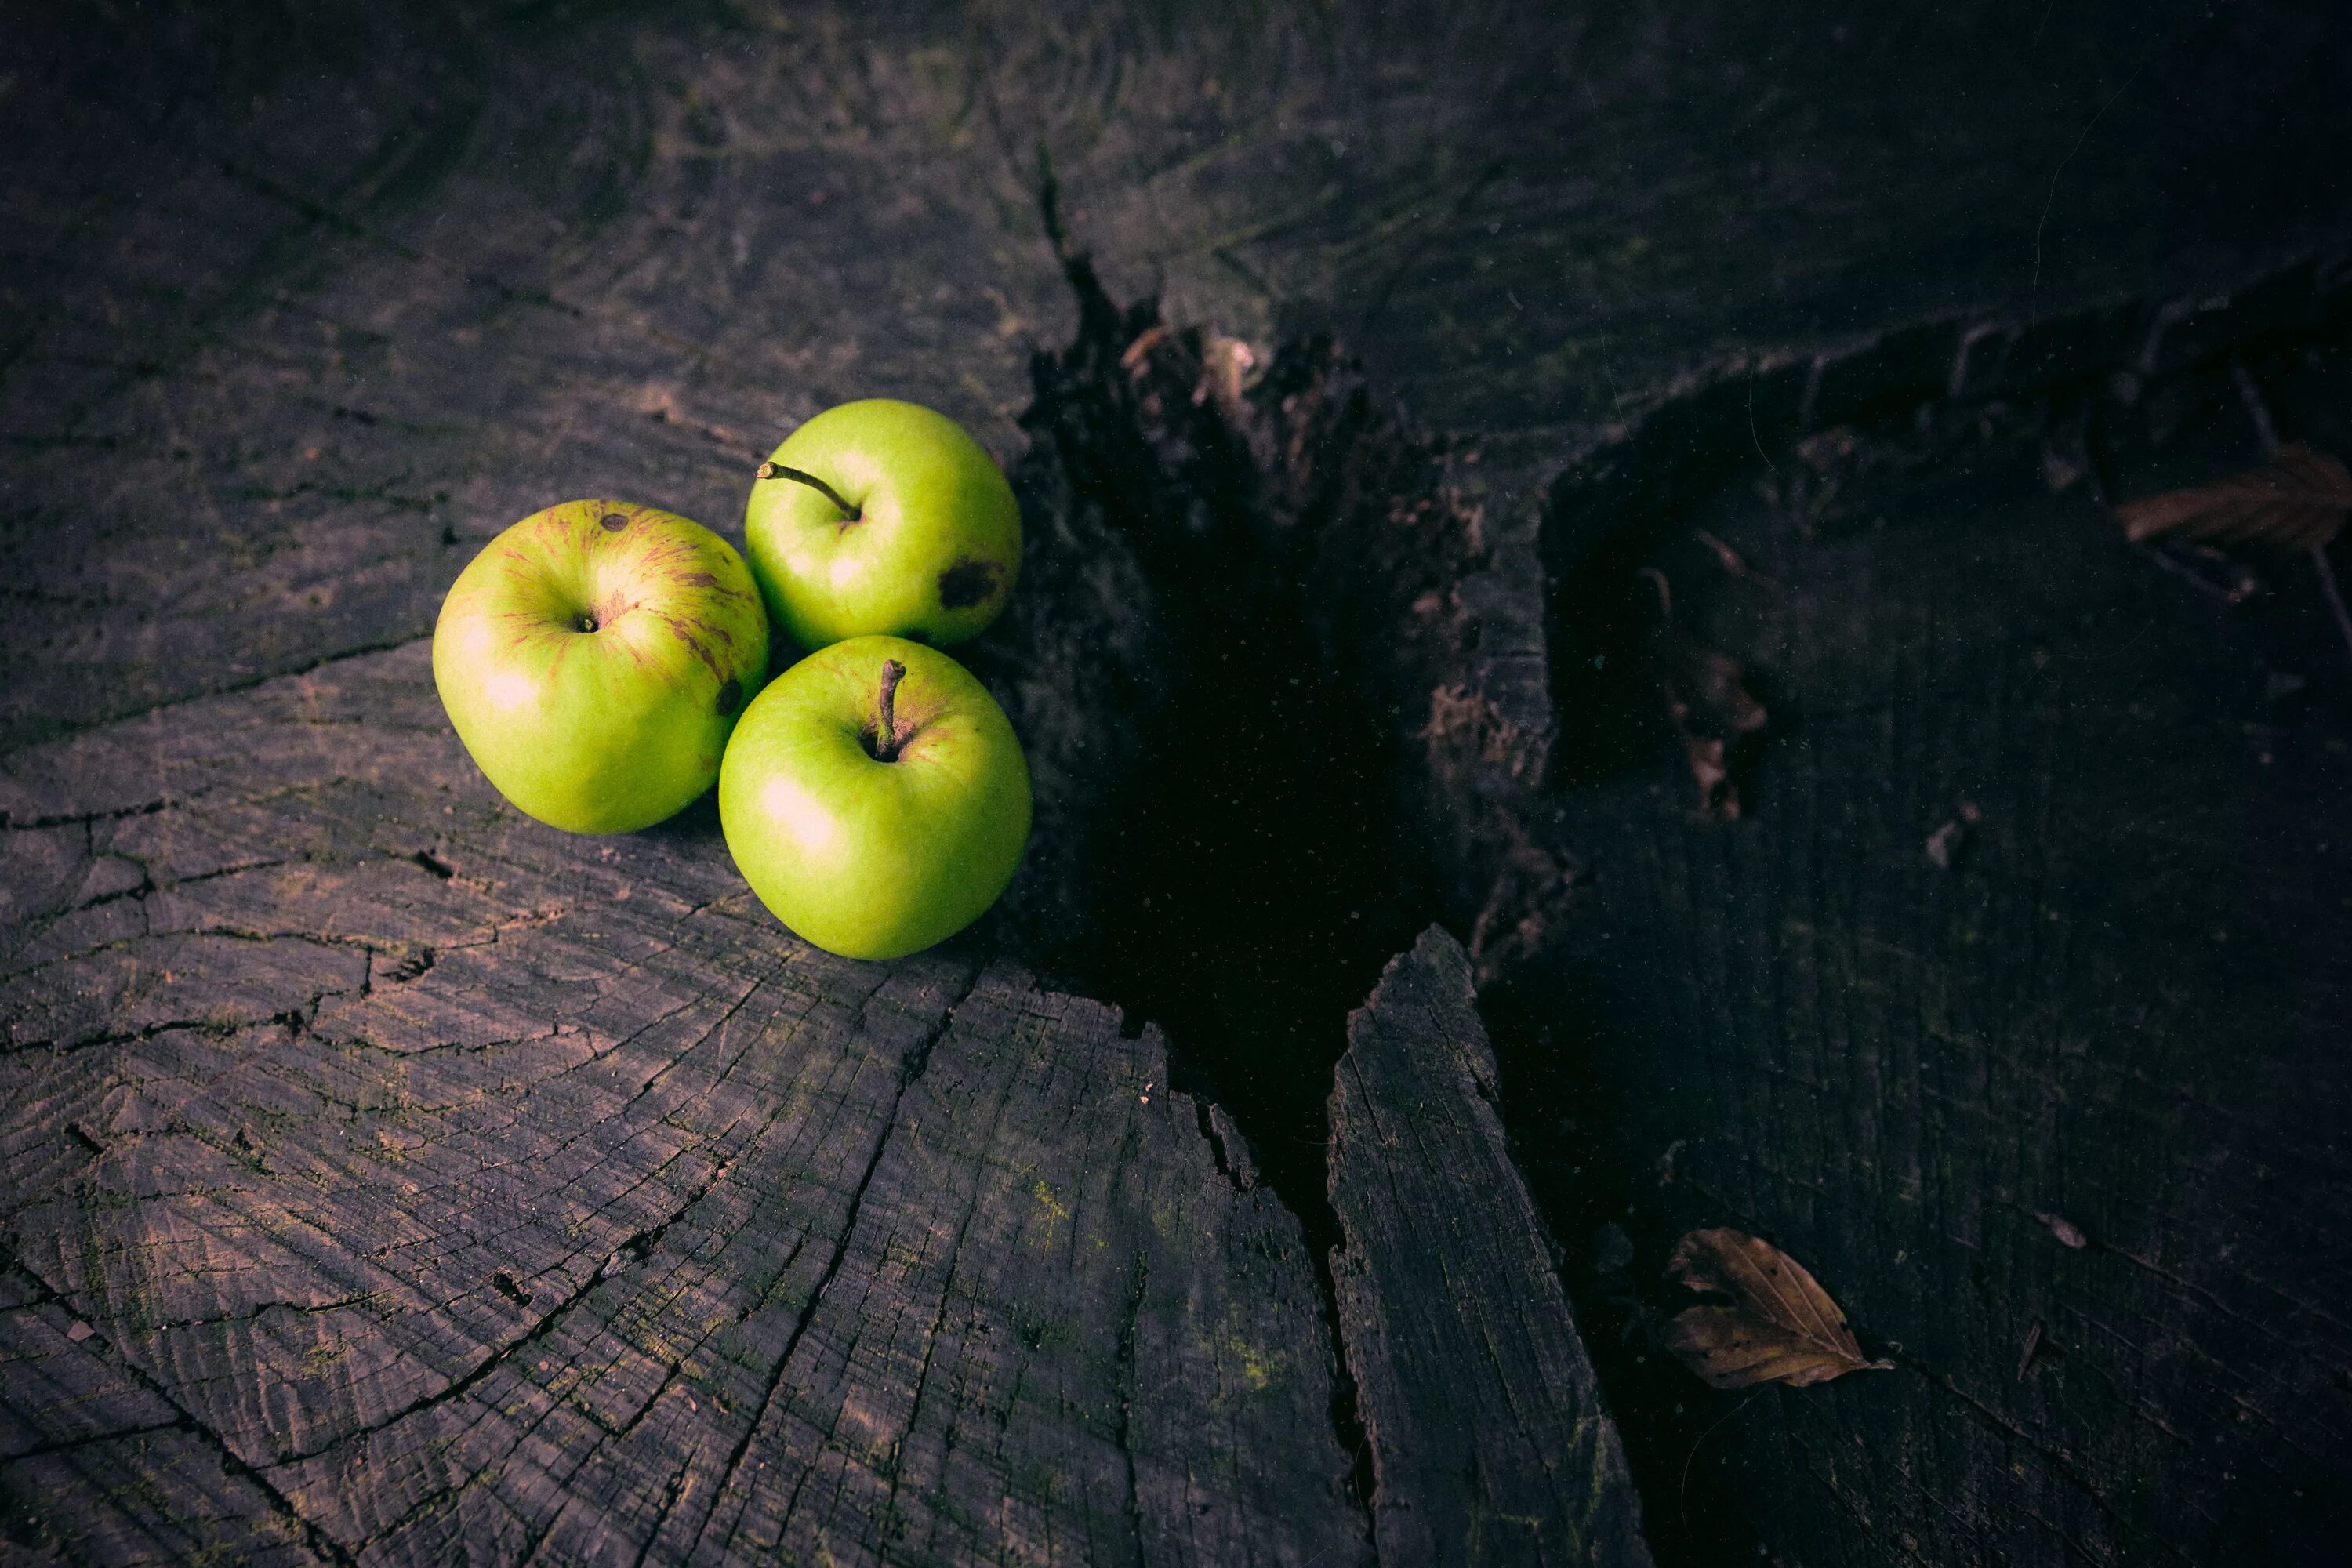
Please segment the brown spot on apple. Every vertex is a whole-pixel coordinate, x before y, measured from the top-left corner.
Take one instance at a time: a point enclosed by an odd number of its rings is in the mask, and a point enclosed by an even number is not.
[[[993,563],[966,558],[957,562],[940,574],[939,581],[940,601],[943,608],[952,611],[978,606],[995,597],[1001,590],[1002,569]]]
[[[628,518],[617,512],[607,512],[599,519],[600,526],[607,532],[616,532],[625,529],[628,523]]]

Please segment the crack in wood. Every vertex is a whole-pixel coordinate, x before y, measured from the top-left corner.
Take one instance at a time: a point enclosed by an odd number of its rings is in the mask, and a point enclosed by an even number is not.
[[[330,1536],[301,1513],[260,1468],[247,1463],[215,1428],[202,1420],[163,1383],[136,1363],[110,1347],[95,1349],[92,1342],[84,1342],[80,1352],[113,1365],[146,1393],[177,1412],[173,1426],[198,1438],[217,1460],[224,1472],[251,1486],[265,1500],[268,1508],[319,1556],[345,1568],[353,1568],[355,1559]],[[36,1280],[50,1297],[64,1300],[65,1296],[19,1257],[11,1260],[11,1266]]]
[[[1115,1354],[1118,1384],[1118,1426],[1115,1437],[1125,1461],[1125,1506],[1129,1526],[1139,1558],[1149,1552],[1139,1506],[1132,1427],[1136,1369],[1136,1337],[1150,1277],[1148,1259],[1139,1252],[1133,1262],[1134,1286],[1127,1300],[1124,1319]]]
[[[714,1494],[723,1495],[739,1469],[782,1383],[793,1353],[814,1318],[847,1251],[866,1192],[898,1127],[898,1111],[908,1089],[920,1078],[939,1040],[952,1027],[958,1008],[971,996],[986,974],[977,971],[947,1005],[938,1022],[903,1058],[886,1119],[849,1200],[835,1242],[822,1272],[799,1310],[772,1364],[743,1433],[723,1465]],[[698,1545],[702,1534],[698,1529],[694,1542]]]
[[[720,1163],[664,1220],[627,1237],[601,1261],[585,1280],[566,1294],[520,1335],[435,1393],[425,1395],[380,1420],[360,1426],[311,1451],[282,1451],[271,1461],[278,1468],[289,1466],[386,1430],[435,1407],[462,1399],[525,1347],[541,1342],[604,1282],[646,1258],[653,1243],[673,1224],[698,1205],[728,1173],[730,1167]]]

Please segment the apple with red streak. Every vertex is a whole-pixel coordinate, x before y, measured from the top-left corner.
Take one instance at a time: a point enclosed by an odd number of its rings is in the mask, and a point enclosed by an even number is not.
[[[711,786],[737,719],[765,679],[770,636],[759,594],[743,559],[719,536],[685,517],[625,502],[586,499],[550,507],[501,531],[462,572],[443,604],[431,648],[436,686],[457,734],[482,772],[510,803],[540,821],[571,831],[603,834],[638,830],[672,816]]]

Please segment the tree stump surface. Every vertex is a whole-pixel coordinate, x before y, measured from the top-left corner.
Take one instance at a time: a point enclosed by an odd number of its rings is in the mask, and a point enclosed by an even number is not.
[[[784,939],[736,879],[707,816],[622,840],[567,837],[517,817],[478,776],[441,720],[418,644],[16,753],[7,781],[11,821],[52,821],[53,859],[12,858],[20,899],[64,906],[10,957],[10,1484],[16,1519],[78,1556],[167,1555],[203,1543],[331,1561],[868,1559],[1298,1562],[1371,1556],[1332,1419],[1332,1342],[1297,1218],[1262,1184],[1223,1112],[1171,1087],[1159,1035],[967,950],[886,966],[836,960]],[[1398,1056],[1478,1043],[1460,951],[1435,934],[1458,987],[1443,1023],[1370,1012]],[[1343,1210],[1350,1257],[1434,1247],[1470,1189],[1372,1226]],[[1581,1410],[1586,1447],[1609,1429],[1554,1285],[1551,1348],[1582,1381],[1543,1411]],[[1383,1279],[1342,1298],[1340,1329],[1414,1309]],[[1451,1086],[1487,1135],[1483,1181],[1517,1182],[1467,1080]],[[1470,1482],[1425,1478],[1431,1505],[1470,1506]],[[1549,1278],[1523,1194],[1515,1244]],[[1396,1377],[1370,1343],[1352,1351],[1361,1376]],[[1471,1173],[1427,1168],[1424,1199]]]
[[[32,1562],[1769,1561],[1793,1563],[2322,1561],[2352,1524],[2352,1345],[2343,1320],[2352,681],[2308,562],[2253,562],[2273,593],[2233,605],[2241,565],[2125,545],[2102,503],[2254,461],[2249,391],[2281,435],[2352,454],[2351,23],[2323,5],[1897,7],[1864,17],[1687,1],[1621,6],[491,6],[419,3],[19,16],[0,69],[0,528],[13,563],[0,645],[0,1539]],[[551,500],[609,493],[739,529],[751,469],[786,429],[831,403],[882,392],[962,419],[1013,472],[1030,534],[1023,595],[968,658],[1014,716],[1039,780],[1032,860],[996,916],[946,948],[888,966],[833,961],[777,929],[735,877],[708,802],[646,835],[574,839],[522,820],[471,769],[433,698],[425,639],[446,585],[490,534]],[[1714,1394],[1656,1346],[1673,1238],[1719,1223],[1770,1237],[1809,1266],[1892,1370],[1807,1389]],[[1739,659],[1770,721],[1728,752],[1739,817],[1705,813],[1651,679],[1660,595],[1676,634]]]

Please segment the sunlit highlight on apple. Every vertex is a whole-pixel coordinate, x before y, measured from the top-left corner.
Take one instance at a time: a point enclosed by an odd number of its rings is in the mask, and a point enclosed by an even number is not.
[[[535,699],[538,685],[530,675],[515,669],[503,669],[492,673],[484,682],[484,692],[491,706],[499,710],[509,712],[530,707]]]
[[[829,860],[837,858],[843,847],[843,831],[835,816],[816,797],[805,790],[798,779],[781,773],[767,780],[760,795],[763,811],[806,855]]]

